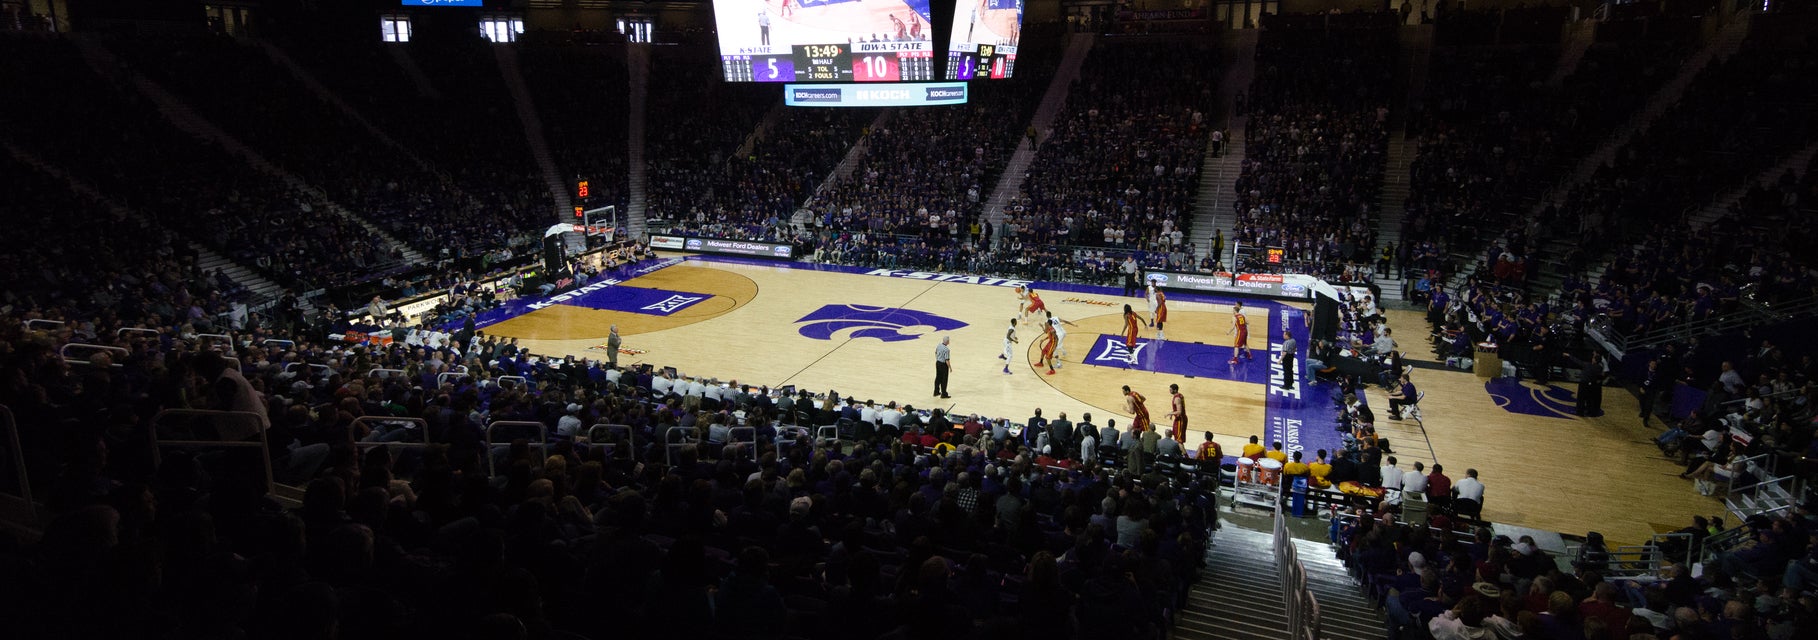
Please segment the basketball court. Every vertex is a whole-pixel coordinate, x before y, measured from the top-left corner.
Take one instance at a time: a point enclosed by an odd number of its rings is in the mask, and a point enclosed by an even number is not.
[[[1343,447],[1334,423],[1333,386],[1308,384],[1303,375],[1284,389],[1274,350],[1286,329],[1308,345],[1305,306],[1264,300],[1243,300],[1254,359],[1233,364],[1233,298],[1171,292],[1165,341],[1143,327],[1133,363],[1121,340],[1123,304],[1148,317],[1146,301],[1106,287],[1037,282],[1031,286],[1067,328],[1061,365],[1053,376],[1034,366],[1042,326],[1032,319],[1019,323],[1009,375],[998,355],[1018,306],[1017,281],[896,269],[869,269],[724,257],[666,255],[557,297],[521,300],[481,315],[476,326],[489,335],[512,337],[536,354],[603,360],[610,326],[617,324],[623,339],[619,363],[675,366],[681,373],[756,386],[796,388],[954,413],[1025,419],[1039,406],[1050,420],[1062,413],[1076,422],[1089,411],[1098,425],[1114,418],[1120,430],[1129,427],[1121,386],[1144,394],[1151,417],[1165,429],[1170,384],[1179,385],[1191,416],[1186,448],[1197,448],[1207,430],[1232,455],[1254,434],[1306,453]],[[1578,533],[1596,529],[1615,542],[1640,542],[1660,528],[1682,526],[1666,514],[1722,514],[1721,502],[1696,495],[1676,474],[1682,469],[1659,456],[1636,418],[1636,399],[1609,389],[1603,418],[1581,419],[1572,414],[1570,382],[1543,389],[1529,382],[1487,381],[1467,371],[1422,368],[1414,376],[1425,394],[1422,423],[1386,420],[1387,395],[1375,386],[1365,393],[1404,468],[1441,461],[1454,481],[1475,467],[1487,486],[1485,519],[1545,531]],[[951,400],[932,396],[934,349],[943,337],[952,340]],[[1413,340],[1426,334],[1419,313],[1389,312],[1396,334]],[[1413,358],[1431,359],[1423,345],[1403,343]]]

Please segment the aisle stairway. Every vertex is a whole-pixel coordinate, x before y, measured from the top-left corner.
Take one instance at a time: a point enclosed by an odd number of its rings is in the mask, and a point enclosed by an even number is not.
[[[757,143],[765,137],[768,133],[790,108],[780,98],[750,132],[735,152],[736,157],[745,157],[750,155],[755,148]]]
[[[845,181],[862,162],[868,153],[870,135],[885,126],[897,109],[882,109],[874,119],[865,129],[865,134],[852,145],[839,163],[832,168],[814,192],[816,197]]]
[[[1029,124],[1037,132],[1041,140],[1046,140],[1051,135],[1054,122],[1064,107],[1073,84],[1079,77],[1081,68],[1096,39],[1095,33],[1071,33],[1062,60]],[[1008,162],[985,205],[986,223],[999,226],[1003,219],[1002,211],[1019,191],[1038,150],[1038,146],[1024,138],[1020,143]]]
[[[1199,188],[1194,207],[1194,218],[1190,227],[1195,235],[1193,242],[1200,243],[1200,257],[1213,250],[1211,239],[1220,231],[1227,240],[1227,248],[1234,231],[1237,216],[1230,206],[1235,198],[1235,187],[1245,156],[1245,145],[1248,116],[1237,113],[1235,106],[1235,94],[1248,91],[1255,74],[1255,51],[1259,31],[1252,29],[1231,32],[1226,35],[1224,57],[1226,67],[1218,85],[1212,117],[1215,124],[1222,122],[1227,134],[1224,153],[1215,156],[1212,152],[1210,137],[1201,172]]]
[[[1574,73],[1588,51],[1595,42],[1596,27],[1599,21],[1589,19],[1566,25],[1566,38],[1563,44],[1554,70],[1547,83],[1550,88],[1557,89],[1563,86],[1564,81]]]
[[[626,220],[627,235],[634,239],[641,238],[646,228],[646,214],[648,202],[645,132],[647,91],[649,70],[649,44],[627,44],[628,92],[629,106],[627,144],[628,190]]]
[[[551,224],[572,221],[573,193],[565,176],[558,170],[549,147],[537,109],[522,74],[516,46],[511,44],[496,44],[491,47],[499,70],[512,98],[528,146],[541,174],[548,194],[555,205]]]
[[[1279,571],[1275,561],[1271,534],[1242,528],[1226,521],[1206,557],[1205,577],[1191,588],[1187,605],[1180,613],[1172,635],[1184,640],[1218,639],[1247,640],[1283,638],[1286,634],[1287,616]],[[1328,546],[1317,542],[1294,540],[1321,614],[1320,640],[1378,640],[1384,636],[1384,625]]]
[[[240,158],[249,166],[279,179],[292,188],[308,195],[315,201],[323,204],[326,210],[360,226],[374,236],[397,248],[408,265],[429,264],[428,258],[380,227],[329,199],[323,190],[307,183],[300,177],[280,167],[215,125],[165,88],[125,65],[101,43],[91,37],[73,34],[70,39],[92,69],[105,78],[121,79],[141,95],[151,101],[165,118],[180,130],[217,144],[230,155]]]
[[[438,100],[442,97],[440,93],[416,63],[410,54],[408,45],[403,43],[385,44],[385,48],[394,61],[411,81],[421,97]]]
[[[1382,186],[1379,196],[1380,215],[1377,221],[1378,237],[1376,247],[1370,258],[1372,262],[1380,255],[1381,249],[1391,244],[1400,245],[1402,224],[1405,214],[1405,203],[1411,192],[1411,163],[1417,154],[1417,141],[1409,140],[1403,132],[1395,132],[1389,141]],[[1399,271],[1391,270],[1386,277],[1379,276],[1375,282],[1381,287],[1381,301],[1386,302],[1402,302],[1403,278]]]

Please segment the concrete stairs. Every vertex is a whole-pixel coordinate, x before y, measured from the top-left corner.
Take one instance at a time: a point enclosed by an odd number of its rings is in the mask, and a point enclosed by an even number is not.
[[[1200,174],[1201,178],[1191,227],[1202,247],[1201,257],[1212,251],[1211,239],[1221,232],[1227,241],[1234,236],[1236,214],[1230,208],[1235,199],[1235,184],[1240,175],[1245,153],[1246,131],[1248,116],[1235,113],[1235,95],[1249,90],[1255,74],[1255,51],[1259,30],[1247,29],[1226,33],[1225,70],[1217,88],[1213,117],[1214,123],[1222,121],[1227,132],[1224,152],[1215,156],[1212,151],[1210,138]],[[1228,264],[1232,263],[1221,256],[1214,258]]]
[[[568,180],[556,167],[537,109],[522,74],[516,46],[512,44],[495,44],[491,47],[501,75],[511,95],[527,144],[543,178],[546,190],[554,205],[552,224],[572,221],[573,191]]]
[[[839,163],[834,166],[816,189],[814,196],[818,198],[822,193],[846,181],[867,156],[870,133],[878,131],[888,123],[896,109],[882,109],[866,129],[866,134],[854,143]],[[792,216],[792,223],[796,220]]]
[[[1395,132],[1391,137],[1388,146],[1382,186],[1379,196],[1380,216],[1377,221],[1378,236],[1375,254],[1371,256],[1372,262],[1381,249],[1391,244],[1400,245],[1402,224],[1405,214],[1405,202],[1411,192],[1411,163],[1418,153],[1418,141],[1409,140],[1404,132]],[[1381,300],[1386,303],[1403,301],[1404,274],[1393,268],[1386,277],[1379,276],[1375,281],[1381,289]]]
[[[442,94],[415,63],[409,52],[408,45],[401,43],[392,43],[385,45],[385,49],[406,75],[422,97],[433,99],[440,99]]]
[[[1096,40],[1096,35],[1089,33],[1070,33],[1065,53],[1029,125],[1036,130],[1040,139],[1045,140],[1050,137],[1054,121],[1065,107],[1072,85],[1079,77],[1081,68]],[[986,223],[995,226],[1002,223],[1004,209],[1020,190],[1028,169],[1038,151],[1038,146],[1025,139],[1018,144],[984,206]]]
[[[1361,584],[1353,578],[1330,544],[1320,541],[1292,539],[1299,559],[1306,573],[1308,585],[1319,605],[1320,621],[1320,637],[1325,640],[1380,640],[1386,636],[1386,619],[1377,612],[1364,593]]]
[[[646,217],[648,201],[646,154],[646,110],[650,57],[648,44],[628,43],[626,61],[628,73],[628,101],[627,162],[628,172],[627,211],[625,215],[627,234],[631,239],[641,239],[646,230]]]
[[[1547,83],[1550,88],[1557,89],[1563,86],[1563,82],[1573,74],[1595,41],[1597,20],[1582,20],[1575,23],[1568,22],[1563,28],[1565,32],[1563,42],[1555,68]]]
[[[1411,112],[1414,108],[1423,105],[1435,35],[1435,25],[1427,24],[1400,27],[1397,34],[1398,43],[1393,81],[1395,85],[1390,106],[1390,130],[1392,134],[1404,132]]]
[[[188,242],[188,247],[197,254],[197,267],[202,273],[221,272],[250,293],[253,298],[249,303],[256,303],[277,297],[283,290],[282,286],[230,260],[195,242]],[[146,219],[108,198],[92,185],[35,156],[28,151],[7,141],[0,140],[0,146],[17,160],[67,184],[74,193],[107,210],[113,220],[136,219]]]
[[[276,165],[208,120],[166,89],[126,66],[102,44],[89,37],[75,36],[70,39],[93,69],[104,77],[120,78],[156,106],[162,115],[180,130],[219,145],[229,154],[242,159],[251,167],[280,179],[291,188],[308,196],[330,213],[341,216],[398,249],[408,264],[421,265],[430,262],[425,256],[376,225],[328,199],[324,191],[305,182],[298,176]]]
[[[1203,579],[1190,588],[1187,605],[1178,615],[1172,637],[1183,640],[1250,640],[1287,637],[1288,622],[1281,580],[1273,549],[1273,537],[1270,533],[1243,529],[1226,521],[1206,557],[1207,565]],[[1294,543],[1308,575],[1309,587],[1319,605],[1321,639],[1378,640],[1384,637],[1385,626],[1327,545],[1297,539]]]
[[[1641,108],[1620,125],[1593,151],[1578,161],[1549,193],[1534,205],[1528,216],[1539,216],[1549,205],[1561,204],[1574,188],[1590,179],[1599,168],[1612,161],[1619,151],[1680,100],[1691,84],[1705,68],[1734,54],[1746,40],[1752,20],[1750,13],[1738,13],[1681,66],[1677,74],[1658,88]],[[1455,290],[1470,276],[1486,265],[1483,254],[1469,257],[1448,282],[1448,288]],[[1548,256],[1563,256],[1577,241],[1577,237],[1556,237],[1547,239],[1542,250]],[[1542,264],[1534,268],[1539,283],[1547,290],[1554,290],[1561,275]],[[1610,263],[1606,255],[1587,269],[1588,278],[1594,281]]]

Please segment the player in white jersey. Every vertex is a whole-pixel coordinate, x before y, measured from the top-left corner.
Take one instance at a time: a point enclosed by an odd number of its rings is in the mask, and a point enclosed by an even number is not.
[[[1057,349],[1058,356],[1065,357],[1067,353],[1065,348],[1066,326],[1078,326],[1074,323],[1060,318],[1056,316],[1050,310],[1045,312],[1046,316],[1047,322],[1054,327],[1056,333]]]
[[[1014,289],[1018,299],[1018,306],[1017,317],[1020,318],[1026,317],[1028,310],[1031,292],[1027,287],[1018,285]]]
[[[1013,360],[1013,345],[1018,342],[1016,335],[1017,322],[1017,318],[1011,318],[1003,345],[1003,352],[999,357],[1006,362],[1003,371],[1004,374],[1012,374],[1009,365]]]
[[[1150,316],[1149,323],[1152,327],[1155,322],[1155,317],[1158,306],[1157,295],[1157,290],[1154,282],[1150,281],[1147,283],[1145,296]]]

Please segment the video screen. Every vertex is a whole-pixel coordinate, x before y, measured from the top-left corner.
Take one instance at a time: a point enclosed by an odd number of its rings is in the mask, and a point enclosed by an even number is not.
[[[724,79],[729,82],[893,82],[933,80],[933,48],[930,19],[930,0],[713,0]]]
[[[948,48],[946,80],[1003,79],[1012,77],[1019,42],[1023,11],[1023,0],[957,0],[953,26]]]

